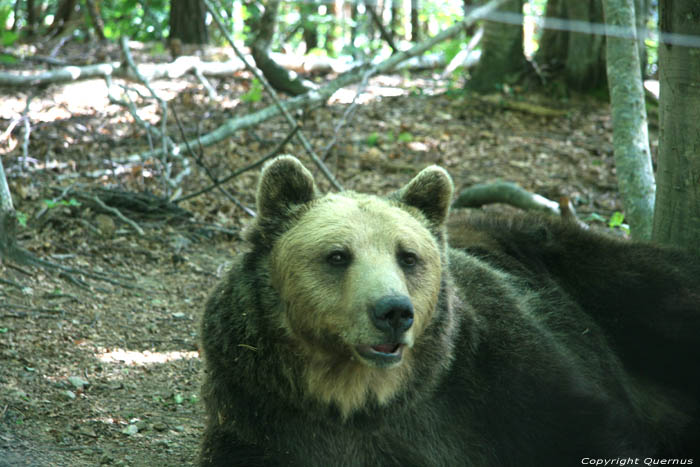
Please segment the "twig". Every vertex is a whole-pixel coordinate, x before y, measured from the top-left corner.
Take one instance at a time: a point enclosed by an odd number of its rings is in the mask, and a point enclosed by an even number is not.
[[[75,183],[73,183],[65,188],[61,193],[60,195],[52,199],[52,203],[56,203],[64,198],[68,193],[75,185]],[[35,215],[35,219],[39,219],[40,217],[46,213],[49,208],[47,204]]]
[[[7,313],[0,315],[1,318],[24,318],[31,317],[33,313],[21,311],[14,311],[9,314]],[[39,314],[38,318],[39,317],[48,318],[52,318],[57,319],[58,317],[52,314]],[[34,312],[37,313],[39,312]]]
[[[206,78],[199,67],[195,67],[193,71],[195,75],[207,92],[210,99],[215,100],[219,97],[216,91]]]
[[[141,227],[133,221],[122,214],[117,208],[111,207],[105,204],[98,196],[94,195],[92,198],[100,207],[109,212],[117,216],[119,219],[133,227],[138,233],[139,235],[143,236],[145,233]]]
[[[34,93],[30,92],[28,96],[26,101],[26,105],[22,115],[23,122],[24,126],[24,130],[22,148],[22,164],[19,165],[22,170],[26,169],[27,162],[29,158],[28,151],[29,142],[31,131],[31,127],[30,120],[28,115],[31,101],[33,99]]]
[[[61,309],[50,309],[33,307],[25,305],[20,304],[8,303],[0,303],[0,308],[6,308],[8,309],[15,308],[33,311],[43,313],[56,313],[65,314],[65,310]]]
[[[0,283],[1,283],[15,287],[21,290],[24,288],[21,284],[18,283],[8,279],[0,278]]]
[[[331,150],[337,141],[340,130],[345,124],[350,116],[353,114],[357,106],[357,101],[359,97],[364,91],[372,74],[372,69],[365,73],[356,93],[352,101],[343,114],[340,120],[336,125],[333,131],[333,137],[329,143],[326,146],[322,154],[322,160],[325,162]]]
[[[378,28],[381,36],[387,43],[390,47],[394,53],[399,52],[399,48],[395,44],[390,34],[386,30],[382,23],[381,19],[375,10],[372,4],[366,2],[365,8],[370,14],[373,21]]]
[[[276,93],[264,76],[254,67],[249,63],[244,55],[239,51],[227,29],[223,23],[217,12],[212,6],[209,0],[202,0],[205,6],[213,18],[221,32],[227,40],[240,60],[242,60],[246,67],[261,83],[279,110],[292,127],[299,125],[292,116],[289,111],[280,101]],[[319,157],[317,156],[307,138],[299,130],[297,137],[309,155],[316,166],[320,169],[323,174],[337,190],[342,190],[342,187]]]
[[[173,203],[178,203],[193,198],[216,188],[220,185],[226,183],[232,179],[245,172],[261,166],[264,162],[280,153],[284,147],[294,136],[300,127],[297,125],[292,130],[277,146],[275,149],[262,158],[255,162],[235,171],[229,175],[219,180],[212,185],[198,191],[176,199],[172,200]]]
[[[173,142],[167,136],[167,125],[168,111],[167,102],[158,95],[151,86],[149,81],[140,73],[131,55],[128,45],[128,38],[122,35],[121,42],[121,46],[127,63],[139,81],[147,88],[151,95],[158,103],[161,109],[161,123],[160,133],[162,149],[162,158],[161,162],[164,169],[164,180],[169,187],[174,188],[178,186],[184,177],[190,173],[187,159],[182,157]],[[183,168],[176,178],[171,178],[171,165],[167,159],[167,155],[171,155],[182,162]],[[166,186],[166,193],[169,198],[171,191]],[[169,148],[174,148],[170,152]]]
[[[199,166],[203,168],[208,177],[214,182],[217,183],[217,179],[202,159],[203,149],[200,144],[200,150],[198,154],[194,152],[187,141],[184,133],[184,129],[176,112],[174,110],[173,114],[182,137],[186,144],[188,153],[191,154]],[[229,192],[218,184],[216,187],[220,191],[231,201],[245,212],[252,217],[256,216],[255,212],[248,208]]]

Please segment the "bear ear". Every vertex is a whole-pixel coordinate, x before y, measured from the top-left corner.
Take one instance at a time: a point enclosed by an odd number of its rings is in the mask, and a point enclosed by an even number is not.
[[[304,166],[298,159],[290,155],[283,155],[277,157],[264,165],[257,190],[256,201],[258,216],[264,218],[285,217],[291,206],[303,204],[312,200],[316,197],[316,189],[312,174]]]
[[[447,171],[440,167],[434,165],[426,168],[420,172],[405,186],[398,192],[399,200],[405,204],[419,209],[426,217],[430,222],[436,225],[440,225],[444,223],[448,214],[454,188],[452,180]]]

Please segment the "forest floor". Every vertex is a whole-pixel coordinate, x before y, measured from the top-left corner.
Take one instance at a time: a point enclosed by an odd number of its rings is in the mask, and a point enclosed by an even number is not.
[[[201,363],[198,353],[198,319],[207,294],[241,246],[240,231],[251,217],[214,190],[178,204],[187,215],[139,212],[125,206],[121,210],[144,230],[143,234],[91,204],[85,194],[101,189],[164,194],[159,165],[153,162],[122,164],[115,161],[149,148],[143,131],[125,110],[107,102],[103,81],[94,80],[40,89],[30,105],[32,129],[27,164],[21,162],[22,131],[16,130],[0,149],[17,210],[27,216],[28,226],[20,229],[18,243],[36,256],[71,267],[115,275],[130,288],[74,273],[75,282],[53,271],[0,262],[0,356],[0,466],[65,466],[100,465],[157,466],[192,465],[205,422],[199,394]],[[307,114],[302,128],[319,154],[333,138],[338,138],[326,162],[345,188],[381,194],[398,188],[427,164],[440,164],[452,174],[458,190],[483,181],[508,180],[551,199],[568,196],[582,218],[608,230],[604,221],[620,208],[613,161],[608,103],[582,98],[558,99],[529,95],[517,90],[485,100],[459,92],[446,92],[445,84],[427,73],[372,78],[353,115],[338,129],[354,89],[336,94],[330,104]],[[212,103],[195,79],[153,82],[155,88],[169,99],[189,136],[210,131],[227,119],[270,104],[266,101],[240,102],[249,82],[243,73],[240,77],[213,81],[222,99]],[[202,161],[221,177],[270,153],[285,136],[289,126],[279,117],[203,150]],[[24,110],[27,90],[0,90],[0,128]],[[246,172],[224,186],[244,204],[253,209],[257,170]],[[179,186],[185,195],[211,183],[191,159],[192,172]],[[513,109],[512,101],[557,110],[555,117]],[[297,141],[284,148],[311,164]],[[651,115],[652,153],[656,154],[655,117]],[[63,202],[46,204],[72,185]],[[152,105],[143,112],[155,122],[157,108]],[[169,135],[182,140],[172,117]],[[330,185],[317,173],[322,190]]]

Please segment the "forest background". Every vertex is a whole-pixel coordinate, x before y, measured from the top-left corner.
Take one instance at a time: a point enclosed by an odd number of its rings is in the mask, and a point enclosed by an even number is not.
[[[207,293],[241,245],[241,230],[255,214],[255,184],[261,163],[280,153],[293,153],[314,169],[322,190],[352,189],[383,194],[397,188],[428,163],[447,167],[459,188],[454,209],[543,211],[610,234],[700,249],[700,5],[694,0],[509,0],[446,2],[419,0],[352,1],[72,0],[0,0],[0,395],[0,465],[190,465],[204,424],[198,389],[197,319]]]

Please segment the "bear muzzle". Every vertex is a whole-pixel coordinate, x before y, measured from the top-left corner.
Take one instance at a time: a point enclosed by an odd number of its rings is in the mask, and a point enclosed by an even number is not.
[[[390,367],[401,363],[404,348],[413,342],[407,332],[412,327],[414,319],[414,311],[412,303],[409,297],[404,295],[388,295],[379,299],[369,307],[370,320],[374,326],[383,336],[380,343],[372,345],[360,345],[356,347],[357,353],[371,364],[381,367]]]

